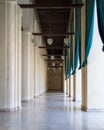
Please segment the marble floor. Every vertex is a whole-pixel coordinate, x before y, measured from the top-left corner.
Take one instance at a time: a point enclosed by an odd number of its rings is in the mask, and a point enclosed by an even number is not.
[[[96,111],[82,112],[80,109],[80,102],[73,103],[69,98],[65,96],[61,93],[47,93],[43,95],[42,94],[39,98],[35,98],[33,102],[25,102],[22,104],[22,108],[20,111],[12,112],[0,112],[0,130],[104,130],[104,112]]]

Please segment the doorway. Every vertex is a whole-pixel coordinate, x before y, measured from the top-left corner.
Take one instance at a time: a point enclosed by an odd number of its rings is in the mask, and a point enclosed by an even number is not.
[[[58,68],[52,68],[48,70],[48,91],[62,91],[63,89],[63,79],[62,76],[63,78],[63,73],[61,72],[63,72],[61,67],[56,67]]]

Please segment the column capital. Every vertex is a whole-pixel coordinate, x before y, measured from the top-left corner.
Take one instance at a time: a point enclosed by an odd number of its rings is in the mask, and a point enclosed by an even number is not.
[[[17,1],[15,0],[0,0],[0,2],[13,2],[17,3]]]
[[[22,32],[29,35],[30,34],[31,35],[33,34],[29,31],[23,30]]]
[[[7,2],[12,1],[17,2],[17,0],[0,0],[1,3],[1,1],[4,2],[9,1]]]
[[[0,0],[0,2],[4,2],[3,3],[7,2],[10,3],[8,2],[16,3],[16,1],[14,0]]]

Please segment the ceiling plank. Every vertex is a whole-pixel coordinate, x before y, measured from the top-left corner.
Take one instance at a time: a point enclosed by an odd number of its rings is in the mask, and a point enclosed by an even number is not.
[[[58,55],[52,54],[54,55],[50,54],[52,55],[44,54],[41,56],[66,56],[62,54],[63,55]]]
[[[65,9],[76,8],[80,8],[85,4],[82,3],[78,4],[78,3],[67,5],[69,4],[64,4],[66,5],[62,4],[63,5],[58,4],[50,3],[52,4],[20,4],[18,5],[22,8],[30,8],[43,9]]]
[[[57,64],[65,62],[63,61],[57,61],[59,60],[55,61],[49,61],[48,59],[47,63],[51,64],[52,63],[56,63]]]
[[[54,67],[52,68],[58,67],[63,67],[63,65],[61,66],[60,65],[58,66],[54,65],[56,66],[48,65],[48,67]]]
[[[60,36],[61,38],[61,36],[74,35],[76,33],[72,32],[71,32],[69,33],[58,34],[52,33],[45,33],[47,34],[43,33],[32,33],[33,35],[40,36],[40,35],[45,36]]]
[[[47,49],[60,49],[69,48],[71,47],[62,47],[50,46],[39,46],[38,48],[42,49],[46,48]]]
[[[56,59],[52,60],[50,59],[45,60],[43,61],[51,61],[52,62],[57,61],[61,61],[61,62],[65,60],[60,59]]]

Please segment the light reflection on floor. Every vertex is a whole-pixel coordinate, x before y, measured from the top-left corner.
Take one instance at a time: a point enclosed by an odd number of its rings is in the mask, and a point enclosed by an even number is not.
[[[74,103],[70,98],[61,93],[46,93],[46,94],[39,96],[41,97],[35,98],[33,102],[24,103],[22,104],[23,106],[21,111],[13,112],[0,112],[0,130],[104,130],[104,112],[96,112],[92,111],[88,112],[82,112],[80,109],[80,103],[79,101]]]

